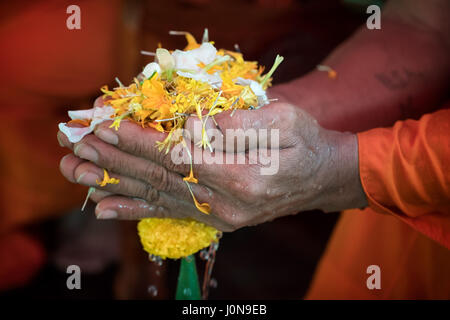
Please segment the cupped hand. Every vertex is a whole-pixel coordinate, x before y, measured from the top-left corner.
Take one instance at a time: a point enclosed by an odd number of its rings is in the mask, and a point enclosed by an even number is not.
[[[96,213],[98,218],[140,219],[146,217],[192,217],[224,231],[232,231],[241,227],[258,224],[301,211],[316,209],[331,211],[366,206],[366,199],[359,180],[358,167],[357,140],[355,135],[326,130],[320,127],[315,119],[298,107],[284,103],[275,103],[256,110],[236,110],[233,114],[225,112],[207,120],[204,124],[195,116],[188,119],[185,128],[185,147],[178,146],[168,152],[160,152],[155,146],[158,141],[163,141],[167,135],[123,120],[118,131],[109,128],[110,122],[104,122],[97,127],[94,134],[88,135],[74,145],[69,142],[63,133],[58,132],[58,139],[62,145],[71,148],[74,152],[61,159],[61,172],[70,181],[97,188],[91,198],[97,202]],[[197,209],[183,177],[190,174],[190,161],[179,161],[193,158],[193,172],[199,183],[189,183],[198,202],[210,204],[211,215],[203,214]],[[119,178],[121,183],[99,187],[95,182],[103,177],[102,168],[106,168],[112,177]],[[212,148],[200,149],[197,145],[205,137],[201,132],[206,132]]]

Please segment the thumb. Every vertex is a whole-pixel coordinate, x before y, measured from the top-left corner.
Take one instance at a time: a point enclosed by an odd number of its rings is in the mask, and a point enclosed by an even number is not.
[[[295,116],[294,114],[296,107],[283,103],[274,103],[256,110],[243,110],[239,109],[234,112],[228,111],[215,115],[214,118],[210,117],[205,117],[201,120],[195,116],[190,117],[187,121],[185,125],[186,138],[197,144],[199,144],[207,138],[213,150],[229,152],[243,152],[259,148],[277,148],[286,147],[292,143],[292,138],[293,132],[286,132]]]

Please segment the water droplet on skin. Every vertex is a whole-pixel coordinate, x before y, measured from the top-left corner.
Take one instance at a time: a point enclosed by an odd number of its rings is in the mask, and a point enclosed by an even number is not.
[[[150,285],[147,290],[149,294],[153,297],[156,297],[158,295],[158,291],[156,286],[152,285]]]
[[[211,197],[213,196],[213,193],[211,189],[205,186],[206,189],[208,193],[208,196]]]
[[[154,205],[149,205],[147,209],[148,209],[148,211],[152,213],[156,211],[156,206]]]
[[[158,214],[164,214],[165,212],[165,208],[161,207],[158,207],[157,210]]]
[[[216,279],[215,278],[211,278],[210,283],[209,281],[209,286],[212,288],[217,288],[218,284]]]

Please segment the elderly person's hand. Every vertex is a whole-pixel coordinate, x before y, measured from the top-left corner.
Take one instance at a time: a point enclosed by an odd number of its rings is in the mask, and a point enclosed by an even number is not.
[[[98,126],[94,134],[89,135],[74,145],[70,144],[64,134],[58,133],[59,142],[75,151],[63,158],[60,165],[61,171],[68,180],[97,188],[91,198],[97,202],[96,213],[98,218],[138,219],[146,217],[192,217],[224,231],[231,231],[244,226],[255,225],[279,217],[307,210],[320,209],[326,212],[365,206],[367,202],[359,180],[357,141],[356,135],[326,130],[320,127],[315,119],[298,107],[283,103],[274,103],[257,110],[236,110],[232,117],[228,111],[215,116],[213,123],[210,117],[206,123],[206,129],[218,128],[211,142],[213,149],[200,150],[194,143],[202,138],[201,121],[196,117],[190,117],[185,126],[192,139],[186,141],[194,160],[193,171],[199,184],[189,183],[198,202],[207,202],[211,207],[211,215],[203,214],[197,209],[187,186],[182,178],[189,175],[190,163],[177,164],[173,154],[188,154],[185,147],[175,152],[160,152],[155,146],[156,142],[164,140],[167,135],[123,120],[118,131],[109,128],[109,121]],[[121,183],[99,187],[95,182],[103,177],[102,168],[106,168],[112,177],[119,178]],[[246,135],[252,136],[249,129],[255,129],[258,139],[249,139],[242,145],[237,142]],[[211,163],[211,158],[224,159],[229,156],[225,164]],[[244,164],[237,162],[238,155],[246,159]],[[229,129],[244,129],[235,131]]]

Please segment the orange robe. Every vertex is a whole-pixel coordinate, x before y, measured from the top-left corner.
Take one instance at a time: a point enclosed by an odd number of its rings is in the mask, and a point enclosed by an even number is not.
[[[450,109],[444,109],[424,116],[419,121],[409,120],[397,122],[392,128],[377,128],[358,134],[360,175],[362,184],[370,206],[363,210],[348,210],[343,213],[333,233],[325,253],[320,262],[307,296],[308,299],[450,299]],[[376,265],[380,267],[381,289],[368,289],[366,282],[373,272],[367,273],[367,266]]]

